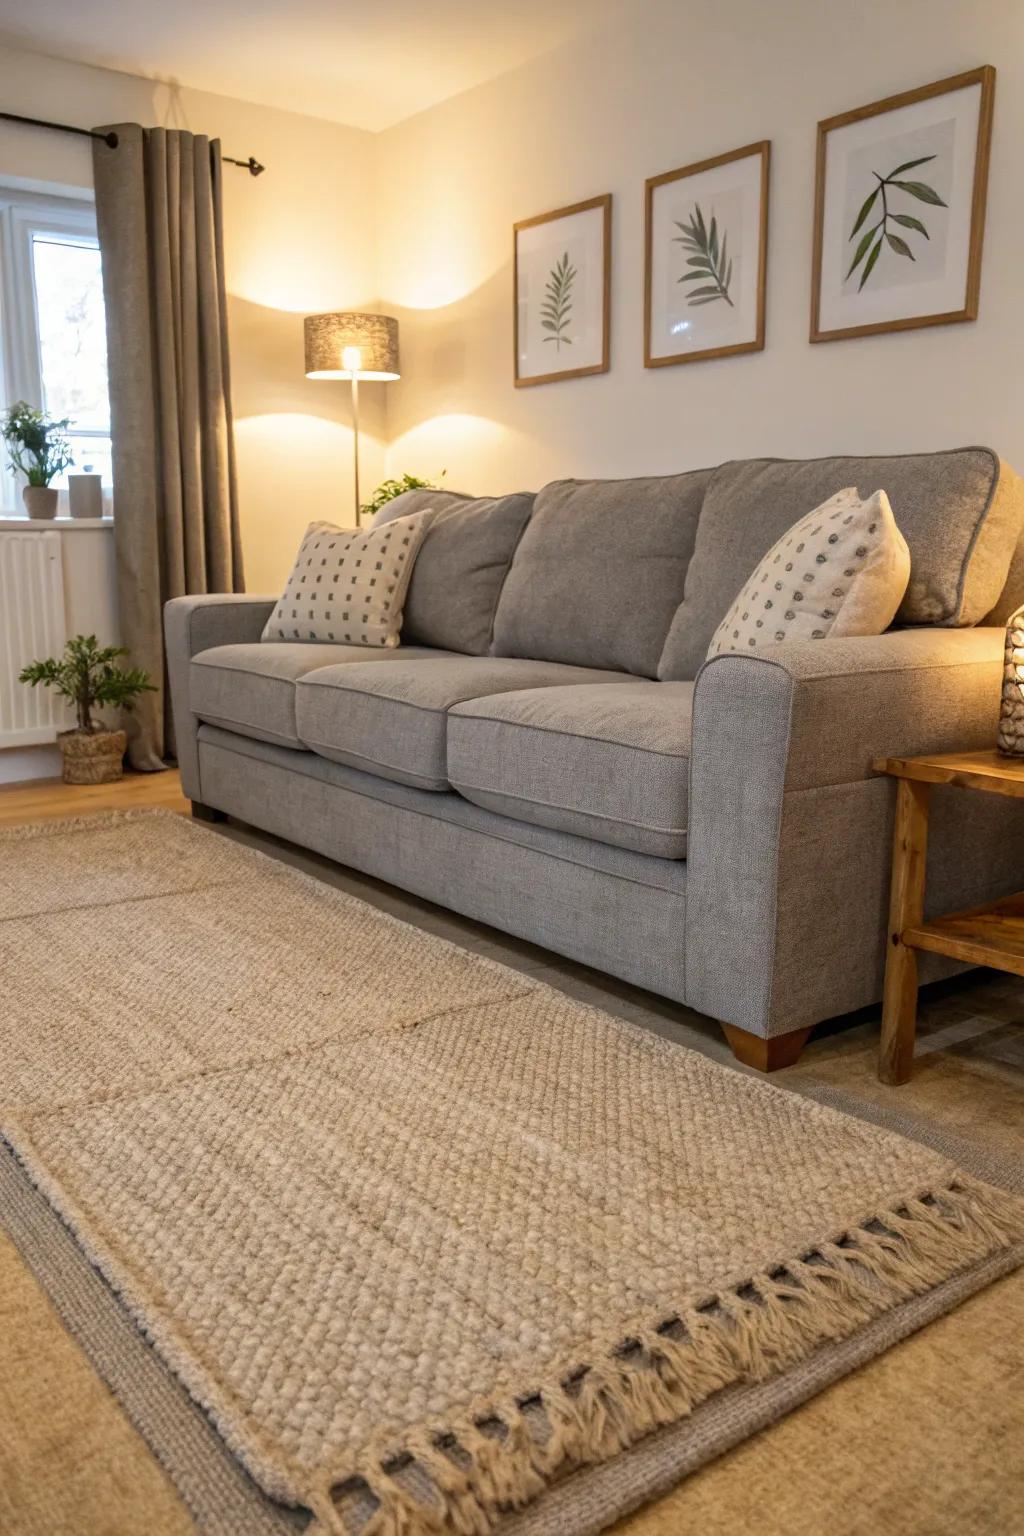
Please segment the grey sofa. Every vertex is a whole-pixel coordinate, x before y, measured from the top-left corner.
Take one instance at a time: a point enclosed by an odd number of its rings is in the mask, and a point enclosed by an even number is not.
[[[995,741],[1005,617],[1024,597],[1024,497],[1019,479],[987,449],[885,458],[739,462],[689,474],[636,480],[555,482],[534,496],[400,498],[381,517],[430,506],[433,518],[413,573],[400,648],[374,651],[338,644],[260,641],[274,598],[222,595],[176,599],[166,606],[167,655],[181,777],[198,815],[231,815],[447,906],[695,1008],[721,1021],[738,1056],[767,1070],[793,1060],[814,1023],[879,1000],[884,972],[893,786],[870,767],[876,756],[982,747]],[[886,490],[912,553],[912,579],[895,628],[880,637],[796,643],[702,662],[713,631],[757,561],[795,519],[844,486]],[[968,905],[1017,889],[1024,853],[1024,818],[1010,801],[937,790],[927,896],[932,911]],[[935,957],[922,969],[926,979],[953,968]]]

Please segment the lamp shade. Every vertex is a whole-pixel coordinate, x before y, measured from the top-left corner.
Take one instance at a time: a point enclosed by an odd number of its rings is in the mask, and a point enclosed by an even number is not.
[[[399,378],[398,321],[392,317],[376,314],[349,312],[332,312],[307,316],[304,323],[306,377],[314,379],[347,379],[356,376],[362,379],[386,381]]]

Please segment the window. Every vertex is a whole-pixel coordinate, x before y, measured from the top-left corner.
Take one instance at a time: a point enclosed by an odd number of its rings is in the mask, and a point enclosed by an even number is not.
[[[58,417],[71,417],[70,437],[75,470],[101,472],[105,487],[111,484],[111,451],[105,328],[100,259],[92,204],[76,200],[19,193],[0,187],[0,327],[2,331],[2,372],[0,376],[0,407],[22,399]],[[15,478],[4,461],[0,475],[0,508],[8,515],[22,515],[21,478]],[[66,475],[53,482],[66,491]]]

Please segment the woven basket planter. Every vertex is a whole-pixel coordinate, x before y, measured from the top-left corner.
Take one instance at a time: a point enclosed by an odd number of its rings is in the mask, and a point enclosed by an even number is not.
[[[123,777],[123,761],[127,743],[126,733],[122,730],[86,732],[71,730],[59,734],[58,739],[62,755],[62,776],[65,783],[82,785],[112,783]]]

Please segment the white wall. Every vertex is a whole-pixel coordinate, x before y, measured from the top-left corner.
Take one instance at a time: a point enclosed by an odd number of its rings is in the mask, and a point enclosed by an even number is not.
[[[655,0],[634,6],[627,26],[546,57],[392,128],[377,139],[380,306],[402,317],[403,379],[388,394],[389,468],[431,474],[447,466],[450,485],[484,492],[535,487],[554,476],[672,471],[745,455],[907,450],[986,441],[1024,469],[1024,181],[1024,4],[1014,0]],[[980,313],[978,322],[812,346],[808,344],[815,125],[819,119],[984,63],[997,66],[996,108]],[[648,371],[642,367],[643,179],[762,138],[773,141],[766,351],[756,354]],[[612,367],[609,374],[517,391],[512,388],[512,222],[606,191],[614,193]]]
[[[253,153],[268,169],[256,180],[239,168],[225,167],[225,242],[242,525],[248,587],[254,591],[281,589],[305,524],[314,516],[352,522],[351,451],[346,385],[304,380],[301,317],[317,310],[372,307],[376,292],[373,140],[371,134],[327,122],[100,69],[5,49],[0,55],[0,100],[5,110],[87,126],[119,121],[184,128],[222,138],[224,153],[244,159]],[[91,151],[87,140],[0,123],[0,179],[11,176],[75,188],[91,188]],[[383,385],[364,386],[363,484],[370,487],[381,477],[383,465]]]

